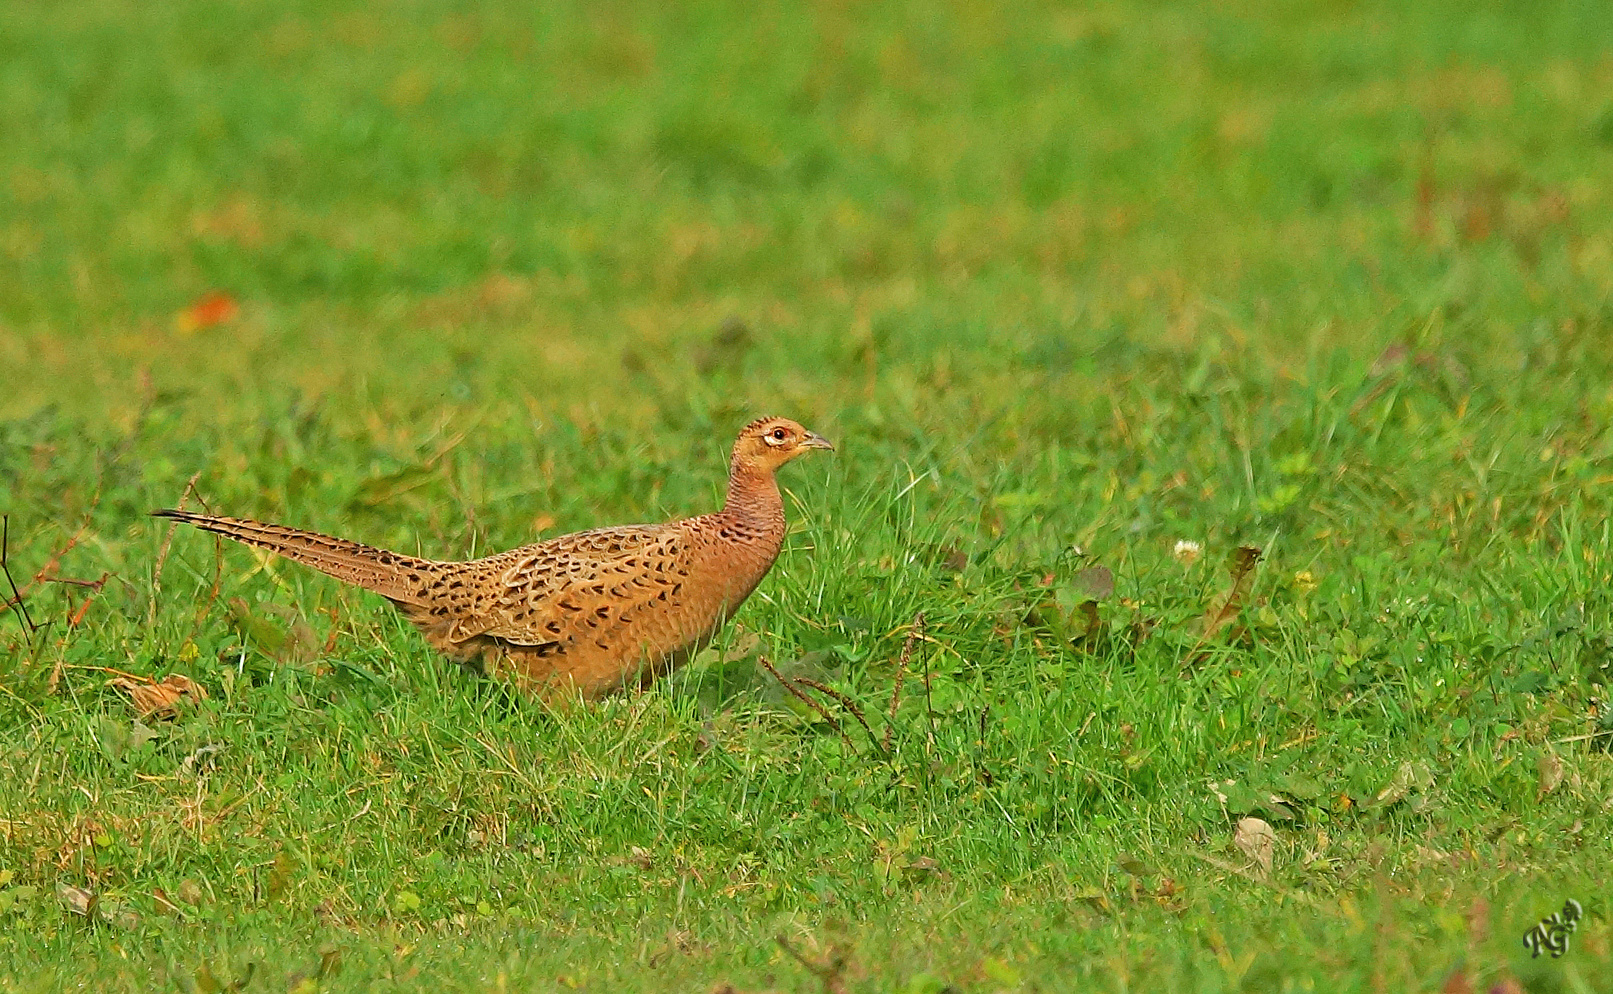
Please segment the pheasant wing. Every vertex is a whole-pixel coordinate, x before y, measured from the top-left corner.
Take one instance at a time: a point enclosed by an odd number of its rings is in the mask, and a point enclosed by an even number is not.
[[[477,561],[486,600],[460,615],[447,632],[448,640],[458,643],[481,635],[522,646],[562,645],[619,626],[637,608],[677,597],[688,574],[681,530],[663,525],[613,527],[574,534]]]

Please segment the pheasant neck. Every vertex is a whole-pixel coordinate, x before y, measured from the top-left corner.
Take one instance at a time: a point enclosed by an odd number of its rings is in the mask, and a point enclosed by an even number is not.
[[[784,525],[784,512],[782,500],[773,472],[744,466],[734,466],[731,472],[726,500],[723,510],[723,515],[765,531],[782,530]]]

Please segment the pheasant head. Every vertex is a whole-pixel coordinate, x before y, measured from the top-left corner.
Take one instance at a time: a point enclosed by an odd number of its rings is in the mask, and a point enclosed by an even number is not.
[[[809,431],[795,421],[783,418],[766,417],[756,420],[744,428],[735,443],[731,461],[731,472],[737,476],[769,476],[781,466],[814,449],[833,450],[833,445],[821,436]]]

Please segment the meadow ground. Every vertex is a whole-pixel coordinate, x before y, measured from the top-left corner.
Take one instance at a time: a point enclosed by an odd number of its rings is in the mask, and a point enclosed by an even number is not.
[[[767,991],[1613,991],[1613,596],[1613,435],[1613,23],[1603,2],[1016,3],[735,4],[97,1],[0,5],[0,504],[26,609],[0,619],[0,989]],[[841,446],[785,472],[793,531],[780,563],[713,652],[652,691],[556,714],[446,669],[376,597],[144,516],[182,499],[398,548],[451,558],[600,524],[663,519],[713,507],[734,430],[759,412],[795,416]],[[206,699],[142,717],[120,674],[193,678]],[[1570,898],[1586,909],[1565,955],[1530,958],[1521,937]],[[846,696],[808,710],[756,665],[761,654]]]

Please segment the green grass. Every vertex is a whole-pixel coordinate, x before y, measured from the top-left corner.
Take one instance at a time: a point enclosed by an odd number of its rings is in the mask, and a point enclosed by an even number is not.
[[[0,16],[0,506],[10,517],[10,567],[42,632],[0,620],[0,990],[368,990],[1022,990],[1613,991],[1613,534],[1613,60],[1613,24],[1602,2],[1105,4],[678,5],[119,3],[6,4]],[[711,655],[649,692],[555,714],[446,668],[384,604],[311,572],[148,519],[195,485],[211,507],[449,558],[597,525],[669,518],[713,508],[733,432],[761,412],[797,417],[840,447],[785,471],[793,533],[778,565]],[[194,677],[209,696],[173,721],[138,721],[107,670]],[[831,702],[846,739],[757,668],[758,653],[858,701],[872,734]],[[1571,897],[1588,910],[1565,957],[1530,959],[1521,935]],[[1263,549],[1232,622],[1203,637],[1238,545]],[[175,315],[219,289],[240,303],[233,321],[186,331]],[[1232,841],[1246,815],[1275,827],[1269,878]],[[918,611],[927,617],[883,748],[897,661]],[[63,886],[96,895],[88,917],[67,910]],[[843,963],[824,981],[774,938],[816,963]]]

